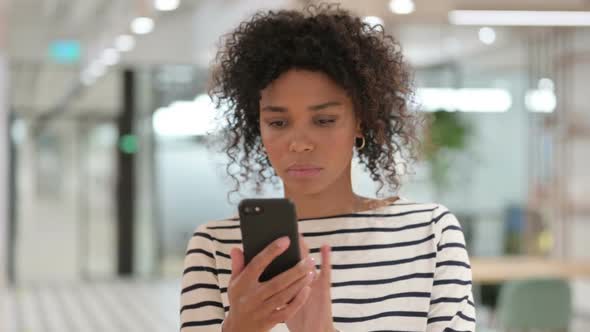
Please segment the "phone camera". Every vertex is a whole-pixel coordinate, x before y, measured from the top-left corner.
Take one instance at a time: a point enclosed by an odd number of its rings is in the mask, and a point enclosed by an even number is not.
[[[244,207],[244,213],[248,215],[254,215],[261,214],[263,210],[261,206],[248,206]]]
[[[260,206],[245,206],[243,210],[246,215],[257,215],[262,213],[263,212],[263,208]]]

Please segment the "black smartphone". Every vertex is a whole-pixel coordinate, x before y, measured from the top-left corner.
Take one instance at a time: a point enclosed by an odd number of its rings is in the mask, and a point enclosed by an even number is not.
[[[260,282],[266,281],[296,265],[301,259],[298,237],[299,237],[295,206],[289,199],[281,198],[271,198],[267,199],[243,199],[238,206],[243,247],[246,265],[260,252],[270,244],[279,238],[286,236],[290,238],[290,244],[287,250],[270,263],[259,279]]]

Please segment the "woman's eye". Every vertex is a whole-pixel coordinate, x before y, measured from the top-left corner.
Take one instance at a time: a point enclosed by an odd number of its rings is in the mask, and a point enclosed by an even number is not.
[[[320,125],[329,125],[335,122],[337,120],[331,119],[321,119],[317,121]]]
[[[281,128],[285,126],[286,122],[287,121],[278,120],[276,121],[271,121],[269,124],[270,127],[274,127]]]

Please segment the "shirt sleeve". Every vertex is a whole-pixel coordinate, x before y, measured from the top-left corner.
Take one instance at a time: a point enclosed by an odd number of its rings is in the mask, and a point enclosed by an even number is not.
[[[472,291],[472,274],[462,229],[456,217],[445,207],[441,206],[434,211],[433,219],[435,223],[435,230],[437,246],[436,264],[427,325],[427,331],[435,332],[475,331],[476,319]]]
[[[183,275],[182,279],[181,306],[180,314],[181,332],[197,332],[201,331],[214,332],[220,332],[225,315],[217,273],[215,258],[214,244],[211,237],[207,231],[205,225],[200,225],[189,242],[185,258]]]

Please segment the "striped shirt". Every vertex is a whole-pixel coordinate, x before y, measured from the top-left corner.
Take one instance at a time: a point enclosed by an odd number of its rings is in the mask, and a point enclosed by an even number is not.
[[[321,260],[319,248],[324,243],[332,246],[332,279],[331,294],[334,326],[341,331],[475,331],[475,310],[473,301],[471,271],[463,233],[456,217],[442,205],[415,203],[402,198],[391,205],[364,212],[311,219],[299,219],[299,230],[317,262]],[[231,260],[229,254],[232,247],[241,247],[241,235],[238,219],[228,219],[199,226],[189,243],[182,282],[181,305],[181,331],[220,331],[223,320],[230,310],[227,291],[231,273]],[[284,324],[278,324],[272,332],[289,331]]]

